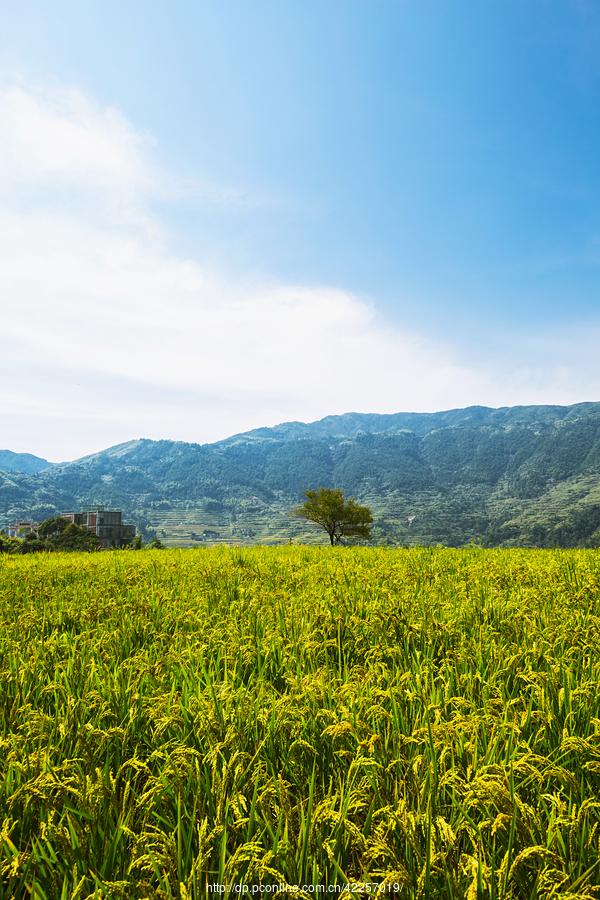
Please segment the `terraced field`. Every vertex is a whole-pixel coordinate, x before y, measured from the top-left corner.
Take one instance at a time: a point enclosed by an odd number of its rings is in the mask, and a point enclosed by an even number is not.
[[[183,550],[0,556],[1,759],[0,804],[1,896],[46,898],[201,898],[229,890],[254,896],[286,891],[296,896],[389,894],[413,898],[555,898],[587,900],[600,894],[600,560],[595,551],[199,547]]]
[[[166,511],[155,511],[149,519],[149,525],[166,545],[172,547],[208,546],[222,544],[236,546],[262,544],[287,544],[294,540],[300,540],[304,543],[322,543],[322,532],[290,517],[291,501],[277,503],[263,504],[258,508],[242,509],[226,508],[218,512],[212,511],[203,506],[191,507],[175,507]]]
[[[238,546],[259,544],[272,545],[299,542],[305,544],[327,544],[327,536],[322,530],[290,516],[290,510],[299,503],[297,499],[281,497],[274,501],[253,504],[242,503],[226,505],[217,512],[201,504],[173,505],[166,509],[152,510],[147,519],[149,525],[166,545],[172,547],[207,546],[225,543]],[[486,531],[488,520],[502,505],[502,499],[487,500],[476,492],[469,499],[471,513],[465,511],[463,497],[454,500],[451,496],[441,496],[430,491],[416,492],[410,496],[397,492],[390,492],[384,499],[376,492],[362,494],[359,501],[370,506],[375,518],[374,538],[376,543],[411,546],[433,545],[447,542],[447,536],[452,533],[452,522],[459,514],[466,529],[455,541],[459,545],[468,542],[469,538],[476,538]],[[535,504],[523,502],[521,512],[525,513],[530,505],[535,516]]]
[[[148,524],[165,544],[172,547],[209,546],[223,543],[237,546],[262,544],[269,545],[296,543],[317,545],[327,543],[327,535],[320,529],[290,516],[290,511],[299,501],[283,497],[275,501],[254,506],[227,506],[216,512],[201,505],[174,505],[168,509],[153,510],[148,519]],[[428,491],[410,498],[400,495],[391,495],[384,500],[375,493],[362,496],[361,501],[369,505],[375,516],[375,538],[378,543],[385,543],[387,535],[393,544],[400,542],[406,546],[440,543],[448,532],[450,519],[455,513],[451,503],[447,509],[436,504],[437,498]],[[473,516],[472,535],[478,535],[485,527],[485,518],[480,514]]]

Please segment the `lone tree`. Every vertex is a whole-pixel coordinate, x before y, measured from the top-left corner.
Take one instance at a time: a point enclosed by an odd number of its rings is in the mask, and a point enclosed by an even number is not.
[[[342,542],[342,538],[356,537],[370,539],[373,519],[372,513],[369,507],[358,504],[353,498],[346,499],[342,491],[334,489],[322,488],[316,490],[305,490],[306,501],[303,505],[292,510],[292,515],[305,519],[318,525],[327,532],[332,546]]]

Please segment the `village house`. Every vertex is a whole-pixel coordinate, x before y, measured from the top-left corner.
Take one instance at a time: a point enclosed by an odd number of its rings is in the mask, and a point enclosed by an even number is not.
[[[79,526],[85,528],[96,535],[100,542],[105,548],[122,546],[131,543],[135,536],[136,530],[134,525],[122,522],[122,510],[106,510],[102,507],[98,507],[84,512],[71,512],[63,513],[62,517]]]
[[[39,523],[35,522],[32,520],[21,520],[10,524],[9,523],[7,531],[9,537],[18,538],[22,539],[28,534],[35,531]]]

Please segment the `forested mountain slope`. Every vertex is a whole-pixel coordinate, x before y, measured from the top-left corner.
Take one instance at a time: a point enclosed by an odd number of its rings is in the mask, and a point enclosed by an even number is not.
[[[119,507],[148,533],[155,532],[169,543],[197,543],[219,541],[253,542],[321,539],[318,533],[287,515],[306,487],[336,486],[372,505],[376,517],[375,540],[392,543],[441,543],[457,546],[473,540],[495,545],[584,546],[600,544],[600,404],[588,403],[569,407],[470,408],[430,414],[352,414],[333,416],[311,424],[291,423],[256,430],[208,445],[168,441],[135,440],[67,464],[55,466],[35,474],[0,473],[0,525],[20,515],[39,519],[61,510],[96,504]]]
[[[18,453],[8,450],[0,450],[0,472],[20,472],[28,474],[33,474],[48,468],[53,465],[46,460],[28,453]]]

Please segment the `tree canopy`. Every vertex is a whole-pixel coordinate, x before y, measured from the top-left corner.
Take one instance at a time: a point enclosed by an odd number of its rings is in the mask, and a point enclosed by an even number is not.
[[[31,550],[62,551],[90,551],[99,549],[101,545],[96,535],[85,528],[75,524],[60,516],[56,516],[41,522],[37,527],[37,533],[32,532],[28,537],[31,543]],[[27,538],[24,547],[25,552],[27,542]]]
[[[337,489],[321,488],[317,490],[305,490],[306,500],[303,505],[292,510],[292,514],[315,524],[324,529],[328,535],[332,546],[341,543],[343,538],[355,538],[370,539],[373,519],[372,512],[368,506],[360,505],[352,498],[346,499],[342,491]]]
[[[101,545],[95,534],[84,528],[75,524],[60,516],[55,516],[40,523],[22,539],[10,537],[0,533],[0,552],[15,553],[24,553],[62,551],[91,551],[100,549]]]

